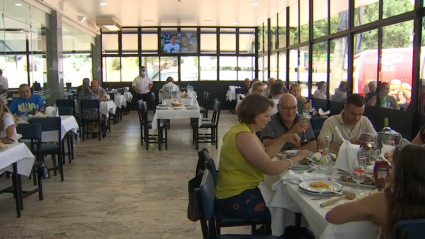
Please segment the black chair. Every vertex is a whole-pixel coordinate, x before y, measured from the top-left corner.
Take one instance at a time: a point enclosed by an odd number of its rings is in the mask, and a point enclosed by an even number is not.
[[[61,181],[64,181],[63,163],[62,156],[62,150],[61,121],[61,117],[49,117],[47,118],[31,118],[28,123],[40,124],[42,132],[46,132],[57,131],[58,138],[57,142],[47,143],[42,143],[41,145],[40,152],[42,161],[44,162],[44,155],[52,155],[53,163],[54,167],[47,170],[51,171],[55,171],[54,172],[55,177],[58,169],[61,176]],[[56,160],[55,155],[59,156],[58,157],[58,164],[56,164]]]
[[[216,100],[213,107],[214,111],[210,122],[202,122],[202,124],[198,127],[197,128],[198,122],[199,121],[194,121],[193,131],[194,133],[194,142],[197,150],[198,148],[198,144],[201,143],[208,143],[215,144],[217,150],[218,146],[218,125],[220,116],[220,112],[222,103],[220,101]],[[202,129],[211,129],[211,133],[207,133],[199,134],[199,128]]]
[[[73,133],[74,132],[71,131],[67,132],[64,138],[68,139],[67,140],[67,151],[65,151],[65,143],[63,140],[62,144],[63,142],[62,148],[63,146],[63,162],[65,165],[65,156],[68,155],[69,163],[71,163],[71,161],[74,157],[73,150]],[[72,116],[73,114],[74,109],[70,107],[58,107],[59,115],[60,116]]]
[[[41,161],[41,156],[40,151],[42,138],[42,134],[41,125],[37,124],[18,124],[17,129],[16,127],[17,133],[22,135],[22,137],[19,141],[27,141],[25,142],[24,142],[30,150],[35,156],[35,161]],[[36,185],[36,172],[33,167],[33,169],[32,173],[34,181],[34,185]]]
[[[406,220],[400,221],[395,224],[393,228],[391,239],[416,239],[423,238],[425,234],[425,219],[418,219],[414,220]]]
[[[195,197],[197,201],[199,210],[200,220],[203,237],[205,239],[214,239],[218,238],[223,239],[238,239],[242,238],[261,239],[276,239],[281,238],[277,236],[261,235],[237,235],[233,234],[227,235],[218,235],[216,229],[214,211],[215,213],[215,187],[213,178],[211,173],[207,168],[204,172],[200,187],[199,189],[195,189]]]
[[[115,113],[116,114],[113,114],[109,113],[109,119],[108,117],[109,124],[109,126],[112,120],[114,125],[119,122],[122,118],[122,110],[117,106]],[[115,94],[113,93],[108,93],[109,96],[111,101],[115,101]]]
[[[157,125],[158,130],[158,134],[149,134],[149,129],[152,129],[152,122],[148,120],[148,109],[146,104],[147,103],[142,100],[138,100],[138,104],[139,110],[138,109],[139,119],[141,119],[141,129],[142,139],[140,140],[144,140],[146,144],[146,150],[150,149],[149,148],[149,144],[152,143],[157,143],[159,151],[161,151],[161,144],[165,142],[165,148],[167,151],[168,147],[168,135],[167,130],[168,126],[166,122],[165,123],[164,121],[162,125]],[[162,131],[165,131],[165,138],[164,136],[164,132]]]
[[[253,235],[256,229],[256,225],[261,225],[265,223],[259,222],[254,222],[250,220],[248,220],[237,218],[232,217],[221,213],[216,210],[215,212],[215,216],[216,230],[218,235],[220,235],[220,228],[223,227],[229,227],[244,226],[251,225],[251,232]],[[203,157],[205,165],[205,169],[209,170],[212,176],[215,185],[217,184],[218,176],[218,172],[214,161],[210,156],[208,150],[204,148],[204,149],[201,150]],[[271,224],[266,224],[266,228],[270,230],[269,232],[271,232]]]
[[[316,138],[317,139],[320,133],[320,131],[324,123],[324,121],[328,118],[322,117],[312,117],[310,120],[311,125]]]
[[[58,107],[59,115],[59,116],[66,115],[72,115],[73,117],[74,113],[74,109],[71,107]]]
[[[67,99],[57,99],[56,101],[56,105],[58,108],[58,109],[62,107],[71,107],[72,109],[72,114],[69,115],[75,115],[75,100]]]
[[[210,97],[210,94],[206,92],[204,92],[203,100],[203,104],[200,108],[200,113],[204,115],[203,116],[204,118],[208,118],[208,105]]]
[[[100,141],[101,141],[102,133],[104,138],[106,134],[106,120],[104,116],[100,114],[100,104],[99,100],[81,100],[80,103],[80,118],[81,116],[80,128],[82,136],[83,142],[85,138],[84,136],[86,135],[93,134],[98,134],[99,140]],[[90,123],[98,123],[99,127],[98,132],[88,132],[88,124]],[[96,116],[96,117],[91,118],[84,114],[83,113],[84,110],[88,110],[93,111]]]

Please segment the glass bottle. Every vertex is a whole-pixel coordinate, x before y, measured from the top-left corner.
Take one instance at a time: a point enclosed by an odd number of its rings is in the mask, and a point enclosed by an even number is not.
[[[325,143],[320,161],[319,162],[319,168],[318,173],[327,175],[328,180],[331,180],[332,178],[333,164],[332,158],[330,154],[330,138],[331,137],[327,136],[325,138]]]
[[[384,127],[382,131],[383,132],[390,131],[392,130],[390,126],[389,125],[389,120],[386,116],[386,118],[384,118]]]

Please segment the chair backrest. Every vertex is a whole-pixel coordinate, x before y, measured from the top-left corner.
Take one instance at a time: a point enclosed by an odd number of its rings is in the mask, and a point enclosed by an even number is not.
[[[214,219],[215,194],[215,188],[214,181],[210,172],[207,168],[204,172],[201,183],[199,189],[195,189],[195,198],[197,199],[199,210],[201,227],[203,236],[204,239],[211,239],[210,235],[214,235],[215,228]],[[208,227],[207,222],[209,225]]]
[[[311,126],[312,124],[312,129],[314,130],[318,130],[320,131],[324,123],[327,118],[321,117],[312,117],[310,120]]]
[[[217,170],[214,160],[211,158],[209,153],[206,149],[202,151],[204,159],[205,167],[205,169],[208,169],[212,175],[214,182],[214,186],[215,184],[216,186],[218,177]]]
[[[405,220],[397,222],[394,226],[392,233],[391,239],[410,239],[423,238],[425,234],[425,219],[419,219],[415,220]]]
[[[204,94],[203,104],[203,108],[206,109],[207,109],[210,96],[210,94],[206,92]]]
[[[42,125],[41,126],[41,130],[42,132],[57,131],[58,137],[58,142],[60,143],[62,140],[61,129],[62,127],[61,122],[61,118],[59,117],[48,117],[46,118],[31,118],[29,121],[29,123]]]
[[[144,101],[142,100],[138,100],[137,103],[137,110],[139,118],[140,123],[143,123],[144,119],[143,121],[142,105]]]
[[[27,124],[18,124],[17,129],[16,127],[17,133],[22,135],[22,138],[20,139],[29,140],[36,140],[41,141],[42,133],[41,125],[39,124],[34,123],[31,123]]]
[[[243,90],[242,92],[242,88],[235,88],[235,93],[236,95],[241,94],[242,94]]]
[[[115,100],[115,94],[113,93],[108,93],[109,97],[110,95],[110,100],[113,101]]]
[[[75,107],[75,100],[69,99],[57,99],[56,101],[56,105],[58,108],[61,107],[71,107],[73,110]]]
[[[140,115],[142,118],[143,122],[147,123],[148,121],[148,110],[146,102],[142,101],[144,100],[140,100],[138,101],[139,107]]]
[[[98,100],[80,100],[80,115],[82,120],[88,119],[91,120],[96,120],[96,119],[100,120],[100,101]],[[83,110],[91,110],[96,113],[93,114],[96,114],[97,112],[97,118],[93,119],[94,118],[86,118],[85,114],[83,114]]]
[[[73,115],[74,111],[75,110],[71,107],[58,107],[59,115],[59,116],[66,115]]]
[[[220,116],[220,112],[222,104],[220,101],[216,100],[215,101],[215,102],[213,106],[214,111],[213,114],[212,121],[218,126]]]

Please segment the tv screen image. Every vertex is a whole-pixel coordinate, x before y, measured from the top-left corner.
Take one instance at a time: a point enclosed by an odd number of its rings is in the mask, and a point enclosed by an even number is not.
[[[197,53],[197,33],[195,32],[163,32],[162,31],[160,40],[161,42],[161,48],[160,52],[164,54],[188,53]]]

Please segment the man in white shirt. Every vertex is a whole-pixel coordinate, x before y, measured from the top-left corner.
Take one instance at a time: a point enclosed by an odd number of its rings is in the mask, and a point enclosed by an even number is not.
[[[136,95],[135,99],[136,101],[141,99],[147,103],[148,109],[154,109],[154,105],[152,93],[151,95],[150,90],[151,89],[153,85],[153,81],[152,80],[146,73],[146,69],[143,65],[140,68],[140,74],[134,80],[132,84],[132,88],[136,91]]]
[[[346,102],[344,106],[344,110],[338,115],[331,116],[325,121],[321,129],[318,137],[319,145],[323,145],[326,136],[330,136],[330,149],[337,152],[339,147],[343,142],[343,141],[339,135],[339,132],[345,140],[349,140],[353,144],[361,145],[366,147],[366,142],[359,137],[363,134],[370,134],[375,136],[376,132],[372,124],[368,118],[363,115],[365,108],[365,99],[361,95],[357,94],[353,94],[348,97]]]
[[[8,80],[7,78],[3,76],[3,72],[4,71],[0,70],[0,94],[7,91],[8,89]]]
[[[171,34],[170,38],[171,40],[171,42],[165,45],[163,49],[164,52],[169,53],[178,53],[180,51],[180,47],[177,43],[177,36],[175,34]]]
[[[275,102],[275,106],[272,108],[271,115],[276,114],[278,111],[278,106],[280,97],[283,93],[283,84],[279,82],[277,82],[268,87],[269,89],[271,100],[273,100]]]

